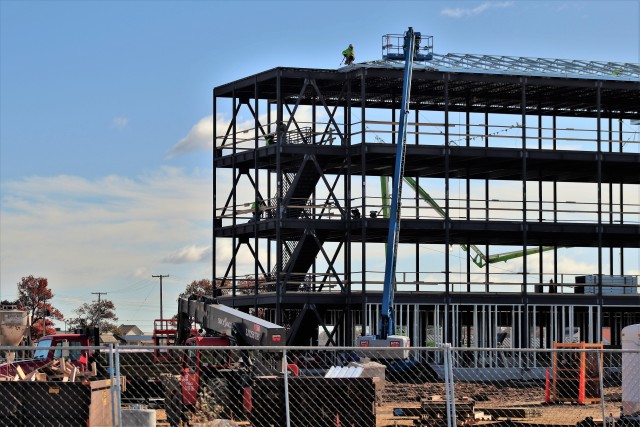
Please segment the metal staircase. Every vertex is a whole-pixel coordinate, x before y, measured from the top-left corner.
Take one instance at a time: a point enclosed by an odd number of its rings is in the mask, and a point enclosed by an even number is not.
[[[306,227],[297,240],[282,240],[282,269],[278,272],[279,266],[275,266],[272,272],[273,277],[279,277],[278,281],[285,291],[297,291],[310,289],[306,272],[311,268],[325,240],[324,235]],[[310,199],[321,177],[321,173],[317,165],[317,161],[312,154],[308,154],[296,172],[287,172],[283,174],[282,191],[284,195],[282,203],[283,208],[281,215],[281,219],[313,219],[314,210],[310,205]],[[295,143],[308,144],[313,142],[311,137],[302,137],[298,139],[287,136],[287,144]],[[307,131],[302,133],[307,136]]]

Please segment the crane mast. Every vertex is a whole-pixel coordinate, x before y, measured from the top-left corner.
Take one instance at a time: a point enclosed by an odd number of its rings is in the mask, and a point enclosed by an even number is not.
[[[409,107],[412,75],[416,41],[416,37],[420,37],[419,33],[415,33],[410,26],[404,37],[404,69],[401,107],[396,145],[396,155],[392,185],[392,195],[391,199],[389,229],[388,233],[382,305],[380,324],[380,338],[385,339],[395,333],[394,310],[393,300],[395,291],[395,277],[397,261],[397,250],[400,227],[402,180],[404,175],[406,140],[406,129]]]
[[[424,53],[420,53],[421,34],[409,27],[403,36],[383,35],[383,58],[390,60],[404,60],[404,68],[400,116],[396,144],[396,154],[393,177],[391,203],[390,207],[384,282],[379,332],[377,337],[359,337],[358,342],[361,347],[372,346],[408,347],[408,338],[395,336],[394,299],[396,280],[397,251],[400,228],[402,185],[404,174],[406,143],[406,130],[409,108],[412,76],[414,61],[432,59],[432,52],[431,37],[428,37]],[[403,40],[401,44],[392,45],[392,37]]]

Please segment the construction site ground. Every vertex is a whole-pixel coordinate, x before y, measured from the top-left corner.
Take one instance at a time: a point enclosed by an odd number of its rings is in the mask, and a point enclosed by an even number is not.
[[[509,420],[524,424],[554,426],[573,426],[591,416],[596,424],[602,421],[603,408],[600,402],[581,404],[566,402],[544,403],[545,393],[544,386],[512,386],[501,384],[456,383],[455,399],[475,398],[475,411],[490,414],[503,411],[505,415],[512,408],[525,408],[536,415],[528,418],[507,416],[499,417],[493,416],[494,421]],[[376,408],[376,427],[416,426],[417,416],[394,416],[394,408],[420,408],[422,399],[445,398],[445,388],[443,383],[394,383],[386,382],[382,397]],[[605,417],[612,416],[616,417],[620,414],[621,392],[620,387],[606,387],[604,391],[605,398],[604,411]],[[168,426],[164,409],[157,409],[157,426]],[[490,421],[476,421],[477,424],[495,424]]]
[[[529,412],[536,412],[536,417],[522,418],[507,416],[500,417],[496,420],[510,419],[525,424],[563,426],[573,426],[589,417],[596,421],[602,420],[603,411],[601,402],[582,404],[567,402],[545,403],[545,392],[544,385],[512,386],[501,384],[479,383],[456,383],[455,392],[455,399],[469,398],[475,401],[476,412],[485,412],[489,414],[502,412],[507,415],[511,408],[527,408]],[[447,394],[443,383],[408,384],[386,383],[383,401],[377,412],[377,427],[398,426],[413,426],[416,417],[401,417],[393,415],[393,408],[420,408],[422,399],[429,399],[439,395],[443,400]],[[604,416],[619,416],[621,391],[619,387],[607,387],[604,392],[605,397]]]

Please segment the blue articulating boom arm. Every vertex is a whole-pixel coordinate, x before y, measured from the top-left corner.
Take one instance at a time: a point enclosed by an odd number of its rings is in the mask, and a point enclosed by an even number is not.
[[[414,59],[414,54],[417,53],[415,40],[420,38],[420,33],[415,33],[410,26],[404,37],[404,70],[402,94],[402,102],[399,121],[399,128],[396,143],[396,156],[389,219],[390,217],[387,245],[385,270],[380,329],[380,339],[386,339],[390,335],[395,335],[394,310],[393,300],[395,289],[395,278],[397,258],[397,251],[400,227],[401,203],[401,194],[405,162],[406,134],[407,119],[409,108],[412,75]]]

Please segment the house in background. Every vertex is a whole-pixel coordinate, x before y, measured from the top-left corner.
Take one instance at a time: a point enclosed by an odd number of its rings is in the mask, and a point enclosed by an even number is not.
[[[118,326],[119,334],[113,334],[119,340],[121,344],[130,345],[153,345],[153,336],[144,334],[142,330],[135,325],[123,325]]]

